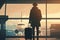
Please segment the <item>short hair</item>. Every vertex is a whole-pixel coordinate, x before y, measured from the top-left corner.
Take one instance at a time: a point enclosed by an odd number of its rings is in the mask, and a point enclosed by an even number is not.
[[[39,5],[35,2],[34,1],[33,6],[36,6]]]

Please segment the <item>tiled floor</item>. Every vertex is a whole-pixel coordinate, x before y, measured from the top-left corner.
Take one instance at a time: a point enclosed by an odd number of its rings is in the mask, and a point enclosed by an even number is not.
[[[39,38],[39,40],[60,40],[60,39],[54,38]],[[23,38],[6,38],[6,40],[26,40]],[[35,40],[36,40],[36,39],[35,38]]]

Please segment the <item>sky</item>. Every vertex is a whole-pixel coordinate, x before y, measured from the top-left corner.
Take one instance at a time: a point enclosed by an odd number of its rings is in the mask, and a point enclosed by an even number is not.
[[[10,19],[11,18],[21,18],[21,14],[22,12],[22,17],[27,18],[29,18],[30,11],[32,7],[32,4],[7,4],[7,9],[6,7],[7,11],[6,9],[6,15],[8,15]],[[47,17],[50,18],[60,18],[60,4],[47,4]],[[38,7],[41,11],[43,19],[44,18],[46,18],[46,4],[38,4],[37,8]],[[11,24],[16,24],[16,26],[20,23],[22,22],[21,21],[21,20],[9,20],[5,23],[8,24],[13,25]],[[48,20],[48,26],[47,24],[48,28],[52,25],[50,24],[60,24],[60,20]],[[5,8],[4,10],[5,6],[4,8],[5,5],[4,4],[1,10],[0,8],[0,15],[4,15],[4,14]],[[41,26],[45,28],[46,26],[46,20],[41,20]],[[29,20],[23,20],[24,21],[22,23],[27,24],[25,27],[28,25],[28,21]]]

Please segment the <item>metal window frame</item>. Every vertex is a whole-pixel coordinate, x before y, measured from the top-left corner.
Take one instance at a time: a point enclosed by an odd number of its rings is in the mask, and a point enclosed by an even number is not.
[[[46,38],[46,39],[47,40],[47,38],[52,38],[54,37],[48,37],[47,34],[47,20],[51,20],[49,19],[54,20],[52,19],[57,20],[55,19],[59,20],[58,19],[60,20],[60,18],[47,18],[47,0],[46,1],[46,18],[41,18],[46,20],[46,37],[41,36],[43,37],[38,36],[40,37],[38,38]],[[24,38],[24,36],[6,36],[6,38]],[[10,19],[14,19],[12,20],[21,19],[19,20],[23,19],[21,20],[26,20],[30,18],[7,18]],[[6,2],[5,4],[5,16],[6,14]]]

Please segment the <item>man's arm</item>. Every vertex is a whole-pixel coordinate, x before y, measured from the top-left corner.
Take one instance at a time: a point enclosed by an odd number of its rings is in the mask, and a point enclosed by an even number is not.
[[[42,18],[41,10],[39,10],[40,18],[40,22]]]
[[[32,14],[32,10],[31,9],[29,19],[29,23],[31,23],[32,17],[31,19]]]

